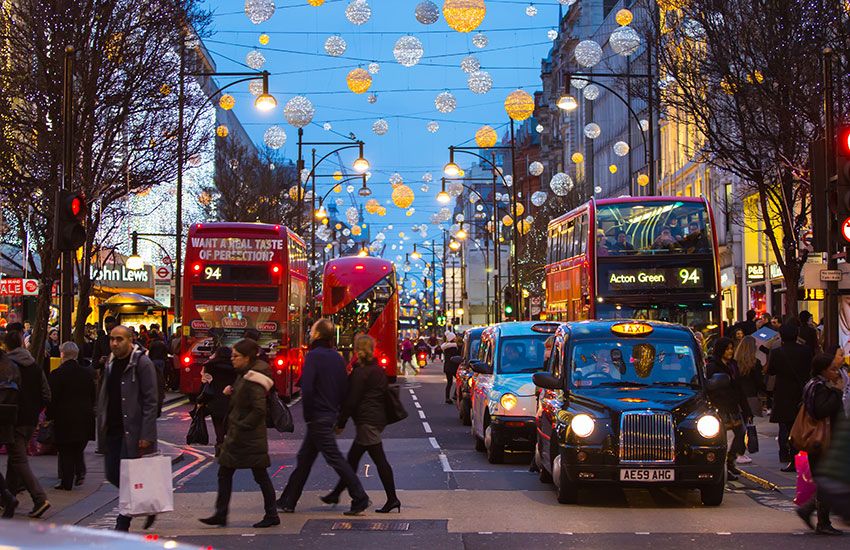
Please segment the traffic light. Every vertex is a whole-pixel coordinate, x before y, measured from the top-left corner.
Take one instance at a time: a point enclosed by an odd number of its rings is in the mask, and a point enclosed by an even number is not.
[[[56,227],[54,247],[60,251],[73,251],[84,245],[86,238],[86,233],[84,225],[85,213],[85,201],[79,193],[67,190],[59,190],[55,221]]]
[[[514,313],[515,297],[515,293],[512,287],[509,286],[504,289],[504,311],[506,318],[513,318]]]
[[[507,316],[511,316],[513,313],[513,306],[510,304],[506,304],[504,308],[505,313]]]
[[[838,128],[836,135],[835,150],[835,163],[837,179],[836,184],[836,195],[835,212],[837,219],[839,235],[839,243],[850,243],[850,126],[843,126]]]

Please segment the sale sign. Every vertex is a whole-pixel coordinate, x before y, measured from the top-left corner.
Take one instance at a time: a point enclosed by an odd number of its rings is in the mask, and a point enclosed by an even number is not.
[[[0,296],[34,296],[38,294],[39,286],[38,280],[34,279],[10,278],[0,279]]]

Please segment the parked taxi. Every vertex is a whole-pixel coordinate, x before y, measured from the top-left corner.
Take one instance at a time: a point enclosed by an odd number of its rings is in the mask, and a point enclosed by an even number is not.
[[[476,450],[486,451],[489,463],[503,462],[505,449],[532,450],[535,439],[536,388],[531,377],[545,368],[545,342],[554,332],[559,324],[533,321],[502,323],[491,326],[482,331],[477,360],[470,363],[476,373],[471,396],[472,432]]]
[[[715,375],[709,381],[704,378],[704,363],[700,347],[689,329],[668,323],[637,321],[581,321],[562,324],[556,331],[554,346],[546,371],[534,375],[534,383],[542,389],[536,414],[537,430],[535,456],[542,482],[554,481],[559,502],[570,503],[577,501],[578,489],[605,483],[631,487],[678,487],[699,489],[703,505],[720,505],[724,495],[725,480],[726,435],[717,412],[709,400],[708,392],[729,384],[728,375]]]
[[[461,354],[455,358],[458,363],[458,368],[455,378],[455,402],[462,425],[470,426],[471,422],[471,388],[474,382],[474,374],[469,361],[477,359],[479,346],[484,327],[467,329],[463,334]]]

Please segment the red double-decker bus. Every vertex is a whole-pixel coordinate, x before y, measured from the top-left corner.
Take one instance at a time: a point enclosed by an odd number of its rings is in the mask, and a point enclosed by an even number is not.
[[[184,394],[194,395],[199,392],[201,367],[218,346],[231,346],[252,329],[263,351],[268,355],[278,393],[285,397],[292,397],[300,373],[305,351],[305,327],[307,280],[307,265],[304,241],[285,226],[256,223],[224,223],[194,224],[188,234],[183,279],[183,320],[180,362],[180,389]]]
[[[337,348],[350,360],[354,337],[363,332],[376,340],[376,358],[391,380],[395,380],[397,375],[398,324],[399,304],[394,266],[392,262],[380,258],[366,257],[346,257],[329,260],[325,265],[323,280],[322,299],[323,315],[332,319],[336,330]]]
[[[703,198],[652,196],[592,200],[549,223],[546,275],[547,318],[562,320],[633,318],[669,321],[713,333],[721,323],[721,309],[717,247],[710,204]]]

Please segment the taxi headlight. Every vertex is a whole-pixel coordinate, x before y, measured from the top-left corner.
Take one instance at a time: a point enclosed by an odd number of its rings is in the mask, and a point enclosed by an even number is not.
[[[579,437],[583,438],[588,436],[593,432],[595,425],[593,418],[586,414],[578,414],[572,418],[570,425],[571,431]]]
[[[505,393],[507,394],[502,395],[500,399],[500,404],[502,408],[509,411],[513,409],[517,404],[517,398],[514,394],[510,393]]]
[[[703,415],[697,422],[697,430],[702,436],[708,439],[712,438],[718,435],[720,431],[720,422],[714,415]]]

